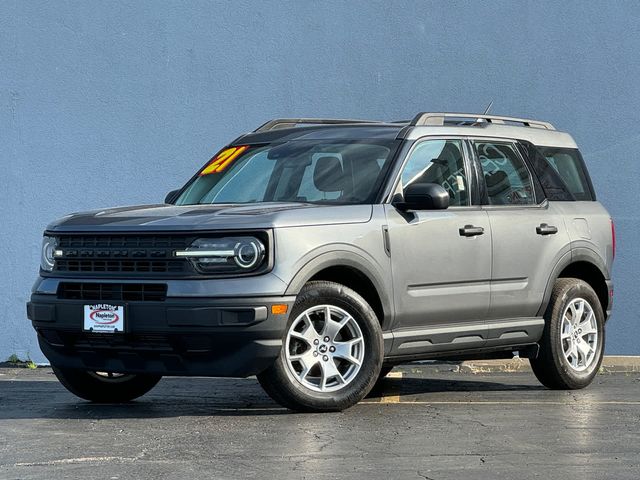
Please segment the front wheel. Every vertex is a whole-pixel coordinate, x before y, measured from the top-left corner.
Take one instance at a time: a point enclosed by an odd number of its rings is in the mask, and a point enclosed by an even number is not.
[[[280,355],[273,365],[257,377],[266,392],[281,405],[294,410],[312,412],[339,411],[354,405],[368,393],[376,382],[382,365],[383,347],[381,328],[375,313],[363,298],[353,290],[333,282],[315,281],[307,284],[300,293],[291,313]]]
[[[538,357],[530,360],[533,372],[542,384],[553,389],[580,389],[590,384],[597,373],[602,361],[604,348],[604,316],[601,304],[594,290],[584,281],[572,278],[561,278],[555,282],[550,303],[545,314],[545,326]]]
[[[69,391],[80,398],[94,402],[105,403],[124,403],[140,397],[150,391],[160,380],[162,376],[145,374],[138,375],[88,371],[63,368],[52,366],[53,372],[64,387]]]

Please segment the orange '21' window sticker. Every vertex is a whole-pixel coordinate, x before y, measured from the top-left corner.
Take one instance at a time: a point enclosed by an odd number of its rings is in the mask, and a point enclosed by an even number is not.
[[[246,146],[239,146],[225,149],[212,159],[208,165],[200,172],[200,176],[202,176],[214,173],[220,173],[238,157],[250,147]]]

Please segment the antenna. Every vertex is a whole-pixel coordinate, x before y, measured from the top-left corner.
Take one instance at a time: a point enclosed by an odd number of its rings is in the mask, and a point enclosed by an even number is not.
[[[489,112],[493,104],[493,100],[491,100],[489,104],[486,108],[484,112],[483,111],[483,115],[487,115]]]

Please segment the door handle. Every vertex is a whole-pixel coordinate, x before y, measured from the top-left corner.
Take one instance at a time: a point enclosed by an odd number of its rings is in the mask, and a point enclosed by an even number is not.
[[[543,223],[536,227],[536,233],[539,235],[547,235],[556,234],[558,231],[557,227]]]
[[[485,232],[483,227],[476,227],[472,225],[465,225],[465,226],[459,229],[459,232],[460,236],[470,237],[474,236],[481,235]]]

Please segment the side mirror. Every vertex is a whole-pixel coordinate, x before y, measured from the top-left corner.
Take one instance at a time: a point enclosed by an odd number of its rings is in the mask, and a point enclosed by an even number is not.
[[[181,191],[178,189],[176,190],[170,191],[166,196],[164,202],[166,204],[172,204],[177,198],[177,194]]]
[[[404,202],[398,202],[395,206],[402,210],[440,210],[449,208],[450,197],[447,191],[441,185],[433,183],[415,183],[406,187],[403,194],[404,198]]]

